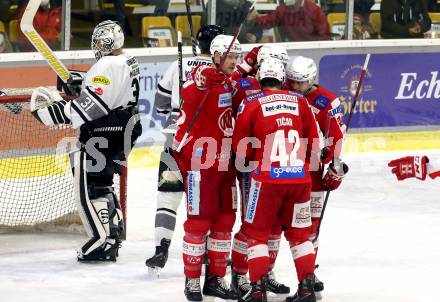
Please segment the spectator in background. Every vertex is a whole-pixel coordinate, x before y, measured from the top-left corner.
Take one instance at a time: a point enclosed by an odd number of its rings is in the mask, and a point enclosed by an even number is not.
[[[36,30],[50,47],[54,50],[60,49],[60,42],[59,38],[62,28],[62,11],[61,7],[57,7],[51,8],[49,4],[49,0],[42,0],[37,12],[34,18],[33,24]],[[20,51],[34,51],[36,50],[20,30],[18,42],[18,47]],[[20,23],[26,6],[22,6],[19,16],[19,21]]]
[[[375,2],[374,0],[355,0],[354,3],[353,29],[353,40],[377,38],[377,33],[375,33],[373,28],[369,21],[369,17],[371,9]]]
[[[248,23],[256,19],[256,22],[261,28],[266,29],[278,26],[282,34],[286,37],[287,41],[304,41],[325,40],[329,40],[330,38],[329,26],[327,22],[327,19],[320,7],[311,0],[285,0],[283,4],[279,5],[274,11],[265,16],[258,16],[254,10],[248,18]]]
[[[116,14],[115,19],[122,27],[126,35],[132,35],[133,33],[129,23],[127,17],[125,10],[125,6],[126,0],[107,0],[114,4],[115,14]],[[146,5],[155,5],[155,9],[153,13],[156,16],[165,16],[167,13],[170,1],[171,0],[146,0],[130,1],[130,0],[126,2],[132,3],[136,3]]]
[[[423,38],[425,32],[429,31],[431,27],[431,20],[428,14],[425,1],[423,0],[382,0],[380,14],[381,12],[381,24],[382,37],[390,39],[395,38]]]
[[[227,35],[233,35],[242,22],[244,22],[251,6],[252,6],[252,2],[245,0],[216,0],[216,20],[212,23],[223,27]],[[262,29],[256,25],[255,22],[247,22],[243,27],[237,39],[242,43],[256,43],[260,41],[262,34]],[[202,25],[207,25],[209,10],[204,10],[202,17]]]

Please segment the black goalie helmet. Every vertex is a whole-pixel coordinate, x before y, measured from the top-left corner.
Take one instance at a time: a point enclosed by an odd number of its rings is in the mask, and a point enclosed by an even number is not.
[[[223,34],[225,34],[223,27],[216,25],[207,25],[202,27],[201,27],[196,36],[201,53],[206,54],[210,54],[210,46],[213,39],[217,36]]]

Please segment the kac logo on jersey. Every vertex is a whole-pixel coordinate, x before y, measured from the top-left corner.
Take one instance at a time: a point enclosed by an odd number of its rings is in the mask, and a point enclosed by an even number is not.
[[[234,128],[235,122],[234,118],[233,117],[233,113],[232,108],[227,108],[220,116],[218,120],[218,125],[220,129],[226,137],[228,137],[232,136]]]
[[[271,167],[270,172],[270,178],[279,179],[301,178],[304,178],[305,174],[304,167],[302,166],[283,166],[279,167]]]
[[[319,108],[319,109],[324,110],[330,102],[329,99],[328,99],[323,96],[318,96],[314,101],[314,105]]]
[[[92,82],[96,84],[109,85],[110,85],[110,81],[107,77],[103,76],[96,76],[92,78]]]
[[[218,107],[220,107],[220,108],[232,106],[232,96],[230,92],[228,92],[226,93],[220,94],[218,100]]]

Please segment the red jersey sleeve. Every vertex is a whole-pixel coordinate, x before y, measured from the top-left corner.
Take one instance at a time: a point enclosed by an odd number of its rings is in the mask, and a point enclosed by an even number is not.
[[[319,158],[321,150],[319,142],[318,126],[314,115],[306,99],[300,99],[301,113],[303,120],[304,125],[303,132],[303,139],[307,140],[306,161],[310,163],[310,170],[314,172],[316,166],[315,165],[319,163]]]
[[[252,147],[249,143],[252,135],[254,125],[253,124],[254,117],[256,106],[252,103],[247,101],[247,99],[244,99],[238,108],[234,132],[232,139],[232,146],[233,150],[236,154],[237,158],[242,160],[249,159],[252,153]]]

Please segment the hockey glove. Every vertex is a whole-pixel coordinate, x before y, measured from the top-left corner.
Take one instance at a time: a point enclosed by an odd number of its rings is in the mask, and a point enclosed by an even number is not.
[[[242,75],[250,73],[255,65],[257,64],[257,58],[259,51],[262,46],[263,45],[256,47],[255,47],[250,51],[248,52],[243,61],[241,64],[237,66],[237,69]]]
[[[227,79],[225,75],[223,74],[218,70],[216,68],[202,65],[202,66],[198,67],[194,72],[194,81],[196,85],[199,90],[205,90],[208,88],[212,89],[213,87],[220,86],[224,85]]]
[[[349,169],[347,165],[345,163],[341,162],[340,163],[335,165],[332,163],[328,166],[327,172],[322,180],[322,184],[325,189],[330,191],[335,190],[339,187],[343,179],[347,173]]]
[[[331,146],[327,146],[323,148],[321,152],[321,161],[323,164],[327,164],[331,162],[333,160],[334,154],[334,148]]]
[[[416,178],[422,180],[426,180],[427,170],[427,164],[429,160],[427,156],[409,156],[393,160],[388,163],[388,166],[392,168],[391,172],[396,175],[398,181],[400,181],[409,178]]]

